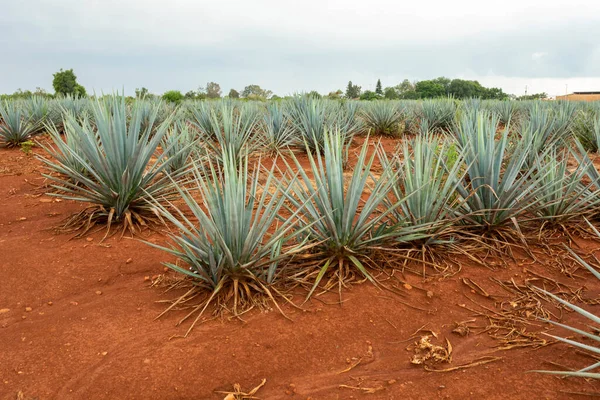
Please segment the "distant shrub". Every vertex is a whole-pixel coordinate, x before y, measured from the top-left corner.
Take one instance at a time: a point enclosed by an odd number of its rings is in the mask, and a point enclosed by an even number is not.
[[[163,100],[178,104],[184,99],[184,96],[180,91],[176,90],[166,91],[162,96]]]

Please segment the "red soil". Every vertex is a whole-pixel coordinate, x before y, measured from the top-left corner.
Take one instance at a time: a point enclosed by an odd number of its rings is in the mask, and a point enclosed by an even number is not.
[[[464,307],[477,308],[468,298],[497,311],[500,305],[475,293],[460,281],[469,277],[499,299],[508,300],[505,292],[489,280],[489,276],[521,282],[532,275],[516,264],[491,270],[470,262],[463,262],[461,273],[444,279],[395,274],[412,285],[403,287],[404,297],[384,292],[365,282],[344,291],[344,305],[329,305],[315,299],[305,305],[306,311],[283,305],[292,322],[277,312],[249,312],[240,320],[212,320],[197,326],[189,338],[169,338],[186,333],[188,325],[175,326],[185,311],[172,312],[153,320],[166,306],[156,301],[174,297],[150,286],[146,278],[163,273],[162,263],[170,257],[134,239],[112,237],[101,244],[102,232],[80,240],[52,229],[63,219],[84,207],[71,201],[58,201],[41,194],[41,163],[19,151],[1,149],[0,160],[0,399],[15,399],[20,391],[25,399],[222,399],[235,382],[248,392],[265,378],[267,384],[256,393],[262,399],[418,399],[422,398],[477,399],[566,399],[575,396],[566,392],[600,392],[600,384],[526,372],[535,369],[557,369],[546,360],[575,368],[591,364],[593,360],[560,343],[544,347],[493,351],[497,343],[479,329],[463,337],[451,332],[455,322],[477,319],[472,325],[486,326],[486,320]],[[427,372],[420,366],[411,364],[413,333],[423,326],[439,334],[436,344],[444,344],[447,337],[453,348],[453,362],[434,365],[439,369],[462,365],[486,355],[502,357],[500,361],[451,372]],[[553,268],[551,258],[525,266],[531,270],[576,287],[586,286],[584,298],[597,298],[600,285],[585,272],[577,272],[589,279],[570,279]],[[571,313],[563,313],[563,321],[580,326],[581,318]],[[527,330],[549,330],[549,325],[538,322]],[[154,233],[145,238],[164,244],[164,236]],[[322,297],[325,302],[336,302],[337,294]],[[357,387],[378,389],[372,395]],[[599,306],[583,306],[598,314]],[[395,144],[389,139],[385,147],[391,151]]]

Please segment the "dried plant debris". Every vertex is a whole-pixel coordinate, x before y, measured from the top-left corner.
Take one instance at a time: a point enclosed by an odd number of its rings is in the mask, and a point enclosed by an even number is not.
[[[453,327],[452,333],[454,333],[458,335],[463,337],[467,336],[470,332],[471,327],[468,324],[476,322],[476,319],[472,319],[470,320],[458,322],[454,322]]]
[[[260,399],[254,396],[258,391],[261,388],[266,384],[266,379],[263,379],[261,383],[257,386],[248,392],[242,391],[241,385],[237,383],[233,384],[234,391],[230,392],[222,391],[217,391],[216,393],[226,394],[224,400],[241,400],[256,399]]]
[[[432,335],[427,335],[421,336],[419,340],[414,345],[414,354],[411,359],[411,363],[417,365],[443,363],[450,363],[452,359],[452,346],[449,340],[447,338],[445,345],[438,345],[431,342],[432,338],[437,338],[436,334],[432,332]]]

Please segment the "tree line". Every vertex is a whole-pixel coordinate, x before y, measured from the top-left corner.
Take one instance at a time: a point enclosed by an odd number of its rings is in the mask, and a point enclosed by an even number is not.
[[[451,97],[459,99],[470,98],[493,99],[501,100],[508,99],[526,100],[543,99],[549,96],[545,93],[536,93],[518,97],[505,93],[499,88],[486,88],[475,80],[451,79],[444,77],[439,77],[434,79],[410,82],[407,78],[395,86],[383,87],[380,79],[378,79],[374,91],[364,90],[360,86],[349,80],[345,92],[341,90],[333,91],[324,96],[316,91],[311,91],[305,94],[318,98],[374,100],[381,99],[397,100],[402,99],[421,99],[445,97]],[[72,69],[66,70],[61,69],[53,75],[53,86],[55,94],[50,94],[38,87],[34,92],[28,90],[24,91],[19,89],[11,95],[2,95],[3,98],[27,98],[35,95],[49,97],[69,95],[79,97],[83,97],[87,95],[86,89],[77,82],[77,77]],[[220,85],[215,82],[208,82],[205,86],[183,93],[177,90],[170,90],[160,95],[153,94],[145,87],[135,89],[135,98],[141,98],[160,97],[166,101],[177,103],[186,100],[218,99],[223,95]],[[269,99],[279,99],[271,90],[264,89],[252,83],[239,92],[232,88],[225,97],[265,101]]]

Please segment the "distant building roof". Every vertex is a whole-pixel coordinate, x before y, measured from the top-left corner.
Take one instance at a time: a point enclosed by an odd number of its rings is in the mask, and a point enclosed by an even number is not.
[[[600,91],[585,91],[581,92],[573,92],[573,94],[584,95],[600,95]]]

